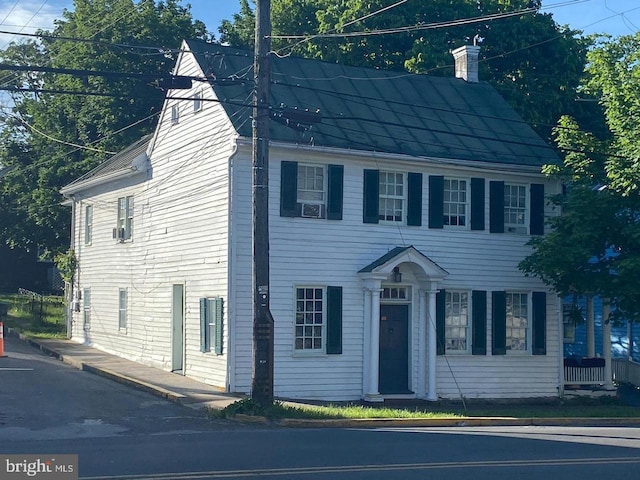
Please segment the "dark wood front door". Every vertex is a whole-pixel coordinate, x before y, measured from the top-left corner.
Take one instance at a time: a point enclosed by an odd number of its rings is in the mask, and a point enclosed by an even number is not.
[[[380,312],[379,372],[379,390],[381,394],[398,394],[411,393],[408,387],[408,333],[409,305],[380,305]]]

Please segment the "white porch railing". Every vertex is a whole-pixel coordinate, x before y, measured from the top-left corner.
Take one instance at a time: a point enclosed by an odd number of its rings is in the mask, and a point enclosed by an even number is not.
[[[640,363],[623,358],[615,358],[612,363],[614,380],[621,383],[628,383],[636,386],[640,386]]]
[[[564,366],[565,385],[597,385],[604,384],[604,367],[570,367]]]
[[[564,366],[564,385],[603,385],[605,382],[605,370],[604,359],[584,359],[580,362],[576,362],[569,359],[565,359]]]

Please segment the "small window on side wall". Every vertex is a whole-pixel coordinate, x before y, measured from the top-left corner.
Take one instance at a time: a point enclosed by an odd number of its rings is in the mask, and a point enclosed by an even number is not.
[[[92,205],[87,205],[85,208],[85,236],[84,241],[85,245],[90,245],[92,242],[92,237],[93,215],[93,209]]]
[[[179,110],[178,105],[173,105],[171,108],[171,123],[174,124],[178,124],[179,122]]]
[[[223,298],[215,297],[217,298],[200,298],[200,350],[204,353],[213,351],[216,355],[221,355],[223,351],[223,317],[224,313],[223,306]]]
[[[202,91],[200,91],[193,95],[193,111],[196,112],[202,111],[204,102],[203,101],[203,95]]]

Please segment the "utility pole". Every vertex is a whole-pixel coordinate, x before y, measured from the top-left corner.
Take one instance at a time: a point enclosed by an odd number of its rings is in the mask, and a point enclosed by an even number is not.
[[[269,225],[268,210],[269,136],[269,121],[270,117],[269,98],[271,74],[270,63],[270,38],[271,32],[270,9],[270,0],[256,0],[256,13],[254,73],[255,84],[253,112],[253,288],[254,295],[253,312],[253,363],[252,398],[265,406],[273,404],[274,340],[274,329],[273,320],[269,308]]]

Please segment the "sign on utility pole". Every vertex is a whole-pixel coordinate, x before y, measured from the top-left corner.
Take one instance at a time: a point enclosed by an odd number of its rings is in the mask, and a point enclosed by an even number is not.
[[[269,308],[269,227],[268,209],[269,137],[269,121],[270,115],[269,98],[271,74],[270,65],[270,38],[271,32],[270,9],[270,0],[256,0],[256,13],[254,73],[255,86],[253,112],[253,285],[254,293],[253,316],[253,364],[252,397],[262,405],[269,405],[273,403],[274,341],[274,327]]]

